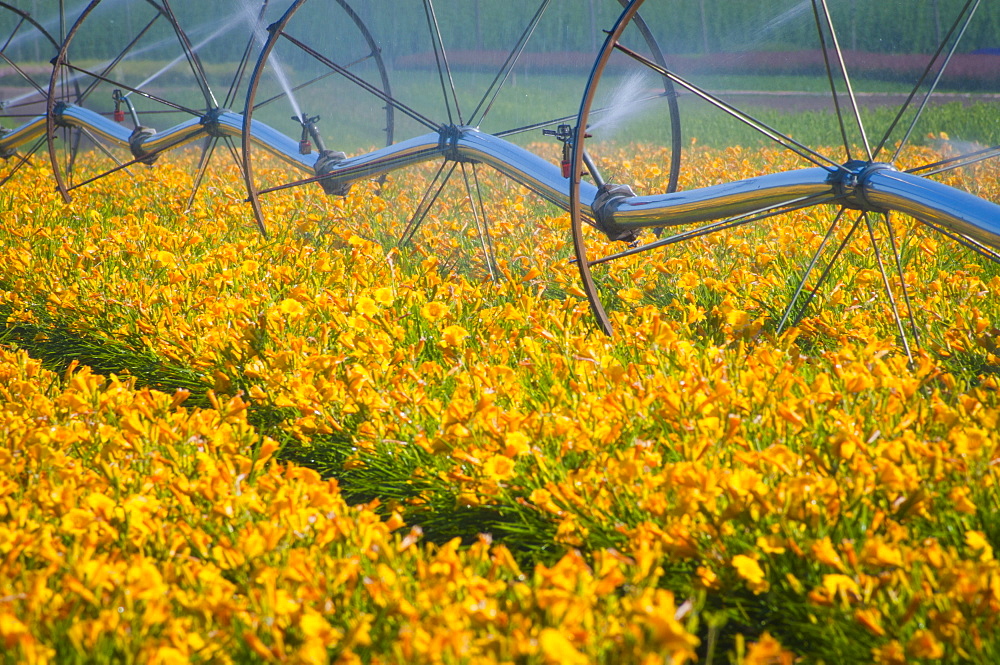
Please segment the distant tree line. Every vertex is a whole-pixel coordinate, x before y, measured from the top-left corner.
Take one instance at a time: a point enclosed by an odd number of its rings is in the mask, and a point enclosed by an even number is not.
[[[667,53],[700,54],[750,46],[764,50],[796,50],[817,47],[816,26],[811,0],[647,0],[640,11]],[[933,52],[958,15],[966,0],[833,0],[829,4],[842,49],[915,54]],[[537,7],[538,2],[482,0],[435,0],[434,4],[445,42],[450,49],[509,49],[523,25]],[[532,38],[546,50],[595,52],[622,9],[618,0],[554,0]],[[390,12],[377,11],[377,2],[363,3],[359,11],[377,34],[392,35],[391,51],[412,52],[420,50],[426,27],[421,1],[396,2]],[[1000,47],[1000,2],[981,4],[961,46],[961,51]]]
[[[655,30],[664,52],[692,55],[733,49],[794,50],[816,47],[816,31],[812,0],[647,0],[641,13]],[[842,48],[888,53],[932,53],[966,0],[831,0],[830,5]],[[434,0],[434,10],[443,40],[449,50],[510,50],[542,0]],[[552,0],[531,41],[533,50],[594,53],[621,10],[620,0]],[[347,0],[370,28],[388,58],[429,51],[428,23],[423,0]],[[172,5],[186,27],[216,24],[233,15],[234,7],[258,8],[262,0],[203,1],[173,0]],[[1000,2],[982,3],[962,45],[961,52],[1000,47]],[[103,0],[113,11],[105,12],[108,29],[133,34],[140,30],[152,8],[141,0]],[[337,39],[338,30],[353,30],[334,0],[309,0],[310,9],[330,5],[333,18],[310,25],[302,41],[320,44]],[[205,61],[227,62],[239,58],[245,39],[219,39],[205,48]],[[93,54],[94,58],[111,57],[110,48],[99,31],[90,30],[74,43],[75,52]],[[42,20],[55,10],[58,0],[22,0],[16,4]],[[268,0],[271,14],[277,17],[291,0]],[[58,22],[49,21],[47,27],[58,36]],[[65,1],[67,8],[82,7],[82,2]],[[0,23],[11,23],[11,19],[0,14]]]

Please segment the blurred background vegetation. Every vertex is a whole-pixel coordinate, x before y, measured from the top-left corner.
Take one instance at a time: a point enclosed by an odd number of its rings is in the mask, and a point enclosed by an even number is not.
[[[670,26],[670,39],[662,45],[665,52],[694,55],[742,48],[750,36],[760,50],[796,50],[816,47],[811,0],[769,0],[761,3],[742,0],[699,0],[692,2],[649,0],[641,10],[647,21],[654,26]],[[934,50],[965,0],[866,2],[859,0],[833,0],[829,7],[839,27],[842,48],[887,53],[928,53]],[[435,0],[434,5],[444,42],[450,50],[464,49],[508,50],[539,4],[539,0]],[[617,0],[552,1],[532,40],[548,51],[595,52],[622,6]],[[420,0],[361,0],[350,3],[378,39],[388,60],[428,50],[425,8]],[[964,52],[1000,49],[1000,3],[983,3],[960,50]],[[232,2],[175,2],[173,8],[187,26],[220,22],[233,13]],[[141,29],[148,6],[123,0],[103,0],[119,9],[107,17],[108,27],[134,34]],[[212,62],[237,61],[244,45],[243,39],[213,41],[206,49],[205,59]],[[41,20],[55,14],[56,0],[23,0],[15,4]],[[102,41],[94,36],[87,48],[97,57],[104,57]],[[338,26],[320,23],[313,26],[317,34],[330,35]],[[87,3],[66,2],[68,16],[78,13]],[[270,15],[275,15],[289,3],[271,3]],[[310,0],[313,5],[325,3],[336,9],[335,0]],[[59,35],[59,25],[45,25],[55,35]],[[260,6],[259,0],[242,0],[248,6]]]

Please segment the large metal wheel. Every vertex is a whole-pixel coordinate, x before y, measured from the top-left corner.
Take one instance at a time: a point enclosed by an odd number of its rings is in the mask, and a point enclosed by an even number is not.
[[[185,174],[176,187],[187,193],[186,206],[191,207],[209,168],[220,169],[215,153],[226,153],[236,183],[241,162],[236,142],[242,122],[238,111],[229,110],[245,96],[247,67],[257,55],[260,24],[267,20],[267,2],[180,3],[163,0],[127,4],[92,0],[69,29],[57,55],[47,88],[47,128],[50,160],[59,191],[68,202],[73,190],[111,175],[143,177],[166,152],[175,152],[171,161]]]
[[[374,0],[353,11],[343,0],[298,0],[273,24],[250,83],[244,132],[245,166],[248,194],[262,228],[268,215],[268,193],[299,187],[298,210],[334,218],[328,196],[346,195],[352,184],[426,161],[430,168],[409,170],[406,181],[423,183],[423,193],[405,213],[398,227],[387,233],[389,239],[404,245],[419,237],[449,181],[457,181],[468,202],[471,229],[454,229],[451,236],[470,239],[464,250],[475,252],[484,272],[495,275],[493,235],[485,202],[490,200],[478,160],[441,152],[440,147],[458,141],[458,135],[471,130],[512,141],[548,141],[556,155],[569,136],[567,123],[575,116],[579,87],[587,78],[586,64],[561,58],[540,35],[559,33],[568,17],[579,23],[582,16],[578,4],[540,0],[513,0],[502,7],[505,16],[520,16],[515,33],[478,35],[479,48],[469,48],[469,35],[455,35],[452,17],[438,12],[432,0],[424,0],[419,25],[408,21],[406,35],[380,35],[370,26],[372,19],[384,26],[398,8],[393,2]],[[658,91],[645,91],[668,109],[662,130],[674,139],[673,155],[664,169],[672,174],[666,186],[675,189],[680,157],[679,125],[672,84],[661,76]],[[504,173],[560,205],[565,205],[564,181],[553,188],[511,171]],[[411,146],[403,156],[382,162],[368,152],[392,143]],[[265,140],[274,130],[301,137],[302,151],[290,144],[282,150]],[[322,177],[336,164],[352,164],[357,161],[356,176],[334,182]],[[591,3],[593,10],[609,21],[622,7],[614,0]],[[548,80],[528,97],[518,88],[519,76]],[[652,34],[647,34],[647,49],[663,60]],[[259,161],[266,151],[279,159],[265,168]],[[451,51],[451,39],[467,44]],[[389,62],[397,67],[391,87]]]
[[[287,187],[298,179],[314,175],[317,163],[392,144],[395,124],[395,109],[386,65],[380,44],[361,17],[346,0],[333,0],[303,9],[304,0],[298,0],[274,23],[268,26],[262,49],[250,80],[244,114],[243,153],[245,182],[255,217],[261,229],[265,228],[260,193]],[[272,140],[254,141],[251,127],[270,127],[299,139],[297,144],[281,145]],[[288,172],[254,164],[258,149],[280,160],[296,174],[289,180]]]
[[[618,293],[653,294],[669,268],[670,246],[733,233],[739,227],[774,223],[803,225],[814,219],[822,220],[819,228],[800,231],[802,254],[800,275],[790,278],[787,301],[771,310],[776,331],[800,321],[808,304],[838,286],[837,268],[851,243],[867,243],[869,256],[899,336],[907,352],[919,332],[908,301],[913,277],[906,277],[899,229],[912,224],[908,212],[927,228],[993,261],[1000,261],[1000,224],[991,222],[992,211],[973,224],[961,220],[963,207],[978,207],[977,199],[937,188],[935,181],[946,179],[949,186],[980,196],[997,197],[978,188],[977,177],[997,177],[1000,145],[976,143],[976,136],[949,143],[943,155],[913,148],[931,132],[944,144],[934,116],[937,100],[965,100],[967,95],[950,94],[962,84],[956,63],[978,24],[992,20],[977,0],[941,3],[937,24],[921,30],[919,21],[936,17],[908,2],[889,3],[906,23],[865,31],[858,28],[865,11],[834,13],[826,0],[799,3],[771,0],[747,8],[763,25],[735,30],[716,55],[704,54],[707,38],[671,20],[666,2],[633,0],[612,25],[589,78],[574,129],[570,201],[573,242],[583,288],[602,329],[611,335],[614,326],[604,304]],[[739,189],[745,201],[687,203],[682,192],[658,202],[675,206],[676,216],[651,222],[622,222],[638,208],[643,194],[664,191],[653,163],[626,170],[609,134],[613,126],[594,114],[606,96],[629,99],[619,88],[622,71],[639,80],[666,77],[682,92],[681,110],[687,136],[690,124],[755,136],[796,156],[801,166],[827,170],[830,185],[775,198],[760,197],[760,190],[775,180],[728,184],[726,173],[690,174],[682,189],[716,185],[719,197]],[[767,111],[777,96],[753,90],[754,80],[780,72],[761,70],[760,59],[798,74],[785,83],[807,86],[791,99],[812,105],[823,99],[833,139],[816,141],[783,133],[780,114]],[[879,42],[897,43],[879,62],[904,61],[910,66],[898,80],[860,82],[858,69],[871,73],[875,66],[855,51],[875,45],[858,42],[858,33],[876,34]],[[873,181],[890,181],[896,173],[926,177],[926,204],[897,206]],[[640,6],[653,25],[653,35],[672,52],[665,65],[646,50],[636,28]],[[596,197],[586,174],[588,162],[596,165],[608,182],[631,187],[603,188]],[[659,138],[648,127],[621,138],[630,142],[655,144]],[[797,41],[805,34],[812,34],[814,46],[785,53],[773,50]],[[897,101],[891,113],[867,106],[880,92]],[[624,285],[620,274],[635,275],[635,263],[645,265],[644,275]],[[815,60],[817,75],[804,75],[806,60]],[[707,10],[718,14],[722,9],[709,0]],[[769,173],[767,165],[757,166],[762,176]],[[865,196],[880,196],[878,205]],[[648,226],[657,232],[639,235]]]
[[[36,153],[45,145],[44,118],[52,58],[58,53],[60,41],[58,32],[53,35],[48,27],[26,11],[5,2],[0,2],[0,156],[4,160],[0,172],[0,186],[6,184],[19,170],[32,161]],[[52,26],[58,30],[61,23],[65,23],[65,16],[61,13],[50,17]]]

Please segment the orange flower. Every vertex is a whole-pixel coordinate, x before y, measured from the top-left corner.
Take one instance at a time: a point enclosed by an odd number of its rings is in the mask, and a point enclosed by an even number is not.
[[[922,629],[917,629],[907,644],[907,652],[915,658],[931,660],[941,659],[944,655],[944,648],[931,631]]]
[[[295,319],[301,317],[305,312],[303,305],[297,300],[290,298],[285,298],[279,304],[279,311],[288,318]]]
[[[745,555],[735,555],[732,560],[732,565],[736,570],[739,576],[746,581],[748,587],[756,594],[762,593],[768,590],[769,586],[764,571],[759,564],[757,560]]]
[[[429,321],[434,321],[446,317],[449,313],[448,307],[443,303],[436,301],[430,301],[422,306],[420,310],[422,316]]]
[[[817,561],[836,568],[841,571],[845,570],[844,564],[829,538],[825,537],[813,543],[811,547],[812,552]]]
[[[384,306],[388,306],[392,304],[394,300],[393,290],[389,287],[382,287],[375,290],[374,295],[374,300]]]
[[[778,640],[765,631],[757,642],[751,643],[744,659],[741,665],[791,665],[795,659],[795,655],[791,652],[784,649]]]
[[[546,663],[553,665],[574,664],[585,665],[589,661],[561,631],[551,628],[544,628],[539,635],[539,644]]]
[[[484,476],[491,479],[498,480],[504,480],[508,479],[514,475],[514,461],[509,457],[502,455],[494,455],[486,460],[482,467]]]
[[[469,337],[469,332],[461,326],[457,325],[450,325],[442,330],[442,346],[453,348],[463,346],[465,339]]]

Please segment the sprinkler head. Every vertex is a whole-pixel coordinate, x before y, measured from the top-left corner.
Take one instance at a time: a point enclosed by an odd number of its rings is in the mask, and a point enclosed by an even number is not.
[[[316,128],[316,125],[320,119],[320,116],[314,116],[310,117],[306,113],[302,113],[301,117],[294,116],[290,117],[301,125],[301,137],[299,143],[299,153],[303,155],[311,154],[314,142],[321,153],[326,149],[321,137]]]
[[[559,124],[556,130],[543,129],[542,131],[543,135],[555,137],[558,140],[564,143],[568,143],[571,141],[573,134],[573,127],[568,124]]]
[[[573,126],[568,124],[560,124],[555,130],[543,129],[542,134],[548,136],[553,136],[563,144],[562,151],[562,156],[560,165],[562,176],[568,179],[571,175],[571,156],[573,139],[574,135]],[[589,138],[591,135],[584,133],[585,138]]]

